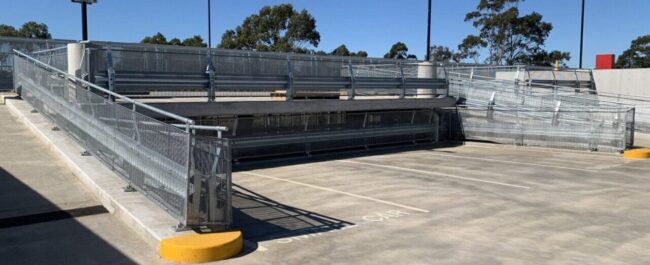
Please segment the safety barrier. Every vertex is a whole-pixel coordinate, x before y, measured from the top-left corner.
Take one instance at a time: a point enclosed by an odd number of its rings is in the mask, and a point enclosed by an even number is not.
[[[216,97],[232,97],[263,96],[270,97],[272,93],[281,94],[287,101],[298,97],[309,98],[327,97],[353,100],[357,96],[381,98],[434,97],[438,95],[447,95],[445,79],[436,78],[431,70],[429,76],[418,76],[418,68],[423,67],[433,67],[416,61],[312,55],[182,47],[157,45],[144,45],[100,42],[84,43],[90,63],[86,70],[94,83],[104,86],[115,92],[153,96],[196,97],[207,97],[209,101],[214,101]]]
[[[514,80],[503,80],[490,77],[476,75],[474,71],[465,71],[457,69],[448,69],[448,75],[450,94],[458,99],[465,134],[468,139],[488,140],[525,145],[531,145],[621,152],[634,144],[635,111],[634,106],[601,100],[597,97],[587,96],[575,89],[554,85],[550,89],[543,84],[535,85],[530,82],[518,82]]]
[[[192,133],[198,129],[227,130],[222,127],[198,128],[192,120],[149,106],[76,77],[14,49],[14,69],[15,91],[36,110],[53,121],[56,128],[66,131],[85,148],[84,155],[91,154],[129,182],[128,190],[134,188],[146,195],[180,221],[178,226],[210,226],[223,228],[231,223],[230,182],[230,149],[228,140],[197,136]],[[182,124],[182,128],[153,119],[135,111],[142,108],[161,114]],[[111,100],[120,99],[122,105]],[[125,102],[131,105],[125,108]]]

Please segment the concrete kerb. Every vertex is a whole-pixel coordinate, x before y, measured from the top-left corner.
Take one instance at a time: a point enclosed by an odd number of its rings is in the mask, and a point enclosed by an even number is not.
[[[6,100],[9,99],[18,97],[17,96],[17,94],[10,92],[0,92],[0,105],[5,105]]]
[[[31,107],[27,102],[16,99],[6,99],[6,105],[11,113],[27,126],[48,148],[51,152],[60,157],[73,173],[109,211],[130,227],[149,245],[158,252],[160,251],[160,244],[163,239],[172,237],[196,234],[194,231],[176,232],[171,228],[178,222],[142,194],[137,192],[126,193],[122,188],[128,184],[94,157],[81,156],[79,152],[84,149],[63,132],[51,130],[52,123],[40,114],[30,113]]]

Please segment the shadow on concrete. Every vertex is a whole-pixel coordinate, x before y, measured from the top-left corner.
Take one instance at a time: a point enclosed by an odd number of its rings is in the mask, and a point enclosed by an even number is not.
[[[40,194],[23,183],[8,171],[0,166],[0,256],[3,264],[138,264],[132,260],[75,219],[76,217],[106,214],[106,209],[101,206],[84,207],[75,209],[62,209],[53,204]]]
[[[248,244],[241,255],[245,255],[257,249],[257,243],[262,241],[307,235],[341,229],[346,226],[353,225],[353,223],[326,216],[313,212],[293,207],[273,200],[236,184],[233,184],[233,219],[235,227],[241,229]]]

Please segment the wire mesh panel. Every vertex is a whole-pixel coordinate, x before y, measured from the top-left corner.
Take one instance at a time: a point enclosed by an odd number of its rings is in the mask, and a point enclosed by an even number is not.
[[[525,145],[600,151],[619,152],[633,145],[630,126],[627,122],[631,113],[627,111],[595,111],[581,110],[558,113],[553,111],[535,110],[498,109],[492,110],[485,108],[469,108],[458,108],[462,118],[464,134],[467,139],[484,140],[517,145]]]
[[[576,70],[560,71],[542,68],[498,67],[448,69],[450,95],[455,96],[464,107],[460,110],[465,134],[468,139],[476,139],[518,144],[593,150],[621,151],[632,146],[634,126],[634,107],[620,102],[604,100],[589,89],[582,91],[578,82],[585,78],[582,71]],[[562,86],[565,81],[573,84],[573,87]],[[549,84],[532,82],[550,80]]]
[[[185,218],[187,195],[187,182],[190,146],[188,133],[175,127],[138,113],[132,109],[126,108],[92,92],[87,84],[72,79],[60,73],[19,56],[14,57],[16,85],[19,89],[23,98],[42,114],[53,120],[58,127],[69,133],[84,147],[110,168],[118,173],[139,190],[151,198],[181,222],[185,224]]]
[[[262,97],[281,95],[290,101],[293,97],[310,98],[353,99],[355,95],[370,97],[400,97],[433,96],[446,94],[446,84],[444,80],[436,78],[435,73],[427,78],[418,76],[419,62],[403,60],[312,55],[308,54],[275,53],[238,50],[211,49],[153,45],[93,42],[85,45],[90,49],[91,68],[96,83],[104,86],[108,85],[110,69],[114,69],[115,91],[146,96],[159,95],[182,97],[206,97],[211,98],[215,96],[245,97],[249,96]]]
[[[8,37],[4,37],[0,36],[0,91],[8,91],[13,89],[13,49],[19,50],[25,52],[30,52],[47,49],[50,49],[58,47],[63,47],[68,43],[73,42],[68,40],[38,39],[32,39]]]
[[[238,159],[259,158],[269,156],[275,156],[311,153],[397,144],[423,142],[431,142],[461,140],[457,135],[461,132],[458,119],[454,118],[455,110],[429,109],[415,109],[409,110],[342,112],[330,112],[291,114],[248,115],[224,117],[207,117],[197,121],[204,125],[218,125],[232,128],[228,132],[224,132],[225,137],[231,138],[233,158]]]
[[[192,162],[191,166],[192,170],[189,185],[188,214],[188,223],[197,225],[214,226],[226,226],[232,222],[231,203],[231,170],[230,143],[228,139],[224,139],[204,136],[194,136],[192,140]]]

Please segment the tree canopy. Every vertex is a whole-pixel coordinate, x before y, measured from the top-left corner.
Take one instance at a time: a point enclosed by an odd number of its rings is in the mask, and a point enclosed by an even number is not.
[[[563,60],[570,58],[569,53],[561,52],[547,52],[543,49],[545,42],[553,28],[552,24],[542,20],[543,16],[536,12],[521,16],[517,4],[524,0],[480,0],[476,10],[466,14],[465,21],[472,22],[473,26],[479,30],[479,35],[468,35],[458,47],[464,59],[470,58],[477,60],[479,50],[485,48],[489,52],[485,62],[489,64],[502,65],[511,65],[521,63],[547,64],[550,53]]]
[[[384,56],[384,58],[399,59],[417,59],[417,56],[416,56],[412,54],[408,54],[408,48],[406,44],[401,42],[396,42],[398,43],[393,44],[390,49]]]
[[[151,36],[147,36],[140,41],[140,43],[147,44],[170,45],[180,46],[199,47],[207,47],[207,45],[203,39],[200,35],[195,35],[191,38],[187,38],[182,41],[178,38],[173,38],[167,42],[167,38],[161,33],[159,32]]]
[[[304,10],[299,11],[295,10],[291,4],[282,4],[271,7],[266,6],[261,9],[258,14],[254,14],[244,19],[242,25],[238,26],[233,30],[227,30],[222,36],[219,48],[234,49],[245,49],[262,51],[289,52],[305,53],[309,52],[308,46],[318,47],[320,40],[320,34],[316,29],[316,20],[308,11]]]
[[[650,35],[644,35],[646,36],[641,36],[631,42],[630,48],[624,51],[618,58],[616,62],[616,68],[650,68]]]
[[[205,44],[203,38],[199,35],[194,35],[193,37],[184,39],[181,44],[183,45],[181,46],[200,47],[207,47],[207,46],[206,42]]]
[[[454,58],[455,52],[450,49],[450,48],[443,46],[434,45],[430,47],[430,61],[442,63],[447,63]]]
[[[31,22],[24,23],[18,30],[12,26],[4,24],[0,24],[0,36],[17,37],[30,38],[47,39],[51,39],[52,37],[48,30],[48,26],[43,23],[38,23],[33,21],[29,21]]]
[[[347,45],[340,45],[340,46],[333,50],[329,55],[340,56],[345,56],[362,57],[366,57],[368,56],[367,52],[363,51],[362,50],[355,53],[356,52],[350,52],[346,46]],[[319,54],[317,51],[315,54]],[[326,54],[321,54],[324,55]]]

